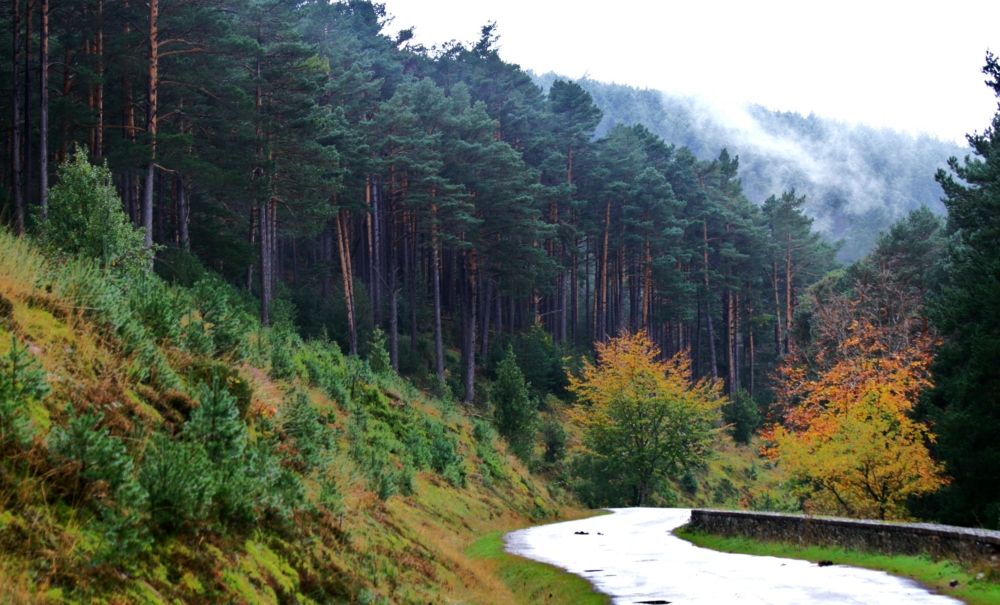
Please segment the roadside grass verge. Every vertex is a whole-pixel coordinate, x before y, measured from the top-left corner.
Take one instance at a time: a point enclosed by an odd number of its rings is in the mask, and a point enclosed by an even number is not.
[[[816,561],[830,561],[834,563],[882,571],[912,579],[937,593],[959,599],[970,605],[994,605],[1000,603],[1000,576],[993,570],[963,566],[953,561],[943,560],[935,561],[926,556],[892,555],[852,550],[836,547],[797,544],[755,540],[750,538],[721,536],[694,530],[686,525],[674,531],[675,535],[698,546],[723,552]],[[957,586],[949,586],[957,580]]]
[[[599,593],[584,579],[550,565],[537,562],[505,552],[501,531],[494,531],[480,538],[467,548],[466,555],[473,559],[489,564],[494,574],[501,579],[510,591],[509,600],[500,599],[495,603],[564,605],[606,605],[610,602],[607,596]]]

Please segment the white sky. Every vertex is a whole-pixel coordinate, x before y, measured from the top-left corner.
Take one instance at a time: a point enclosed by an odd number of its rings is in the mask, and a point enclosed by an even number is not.
[[[571,78],[582,77],[703,97],[713,102],[755,102],[773,109],[794,111],[912,132],[927,132],[944,139],[962,141],[966,133],[985,129],[998,106],[980,71],[987,48],[1000,54],[1000,0],[910,0],[845,0],[822,2],[802,0],[383,0],[394,19],[389,30],[415,26],[417,41],[429,46],[450,40],[475,41],[482,24],[497,21],[502,58],[540,73],[553,71]]]

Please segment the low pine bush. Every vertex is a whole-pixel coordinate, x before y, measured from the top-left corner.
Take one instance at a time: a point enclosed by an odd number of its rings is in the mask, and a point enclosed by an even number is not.
[[[25,346],[21,345],[16,338],[12,335],[10,348],[5,356],[0,357],[0,448],[12,445],[23,446],[29,443],[34,434],[27,408],[29,404],[40,402],[50,390],[45,378],[45,371]]]

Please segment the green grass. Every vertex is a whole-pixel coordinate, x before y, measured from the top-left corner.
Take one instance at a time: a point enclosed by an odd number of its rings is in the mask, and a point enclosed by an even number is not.
[[[794,544],[785,542],[761,541],[743,537],[727,537],[697,531],[685,526],[673,532],[678,536],[698,546],[724,552],[777,557],[815,561],[827,560],[840,564],[882,571],[912,579],[935,592],[959,599],[971,605],[991,605],[1000,604],[1000,585],[997,571],[986,568],[978,569],[963,566],[955,562],[946,560],[935,561],[925,556],[892,555],[852,550],[836,547]],[[958,581],[957,587],[948,586],[951,581]]]
[[[501,531],[486,534],[467,548],[466,553],[470,558],[492,562],[495,566],[495,572],[516,598],[515,603],[561,605],[607,605],[610,601],[606,596],[596,592],[588,582],[582,578],[552,566],[509,554],[505,552]]]

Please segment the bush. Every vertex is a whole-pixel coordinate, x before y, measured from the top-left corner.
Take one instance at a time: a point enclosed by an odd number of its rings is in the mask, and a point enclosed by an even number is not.
[[[121,346],[123,356],[130,358],[130,373],[133,378],[143,381],[149,380],[163,389],[177,388],[179,381],[149,331],[132,309],[126,291],[129,278],[102,269],[94,261],[75,260],[51,266],[47,278],[52,280],[58,291],[58,295],[70,301],[85,312],[87,316],[106,329]]]
[[[119,268],[129,271],[146,271],[151,267],[152,251],[145,249],[143,232],[133,227],[124,211],[112,181],[112,175],[107,165],[95,166],[89,163],[86,152],[78,146],[73,154],[58,170],[57,184],[49,191],[48,217],[40,222],[40,240],[48,247],[68,255],[79,255],[97,260],[103,268]]]
[[[454,435],[447,434],[444,425],[428,420],[426,426],[426,433],[430,450],[430,464],[432,469],[456,487],[463,487],[465,483],[465,472],[462,458],[457,451],[458,447],[457,440]]]
[[[535,427],[537,420],[537,406],[531,397],[523,374],[518,366],[512,347],[508,347],[506,356],[497,367],[497,377],[490,391],[490,400],[494,408],[494,417],[498,432],[506,438],[514,453],[523,459],[530,457],[534,439]]]
[[[190,418],[183,428],[184,437],[202,445],[207,453],[209,461],[218,469],[224,473],[238,467],[247,445],[247,431],[236,404],[236,399],[223,388],[217,376],[210,387],[204,384],[200,387],[199,405],[192,413]]]
[[[71,408],[67,426],[54,428],[49,435],[49,452],[57,462],[72,464],[79,482],[72,490],[77,498],[82,498],[96,507],[103,540],[96,554],[97,560],[118,560],[138,552],[148,545],[144,523],[147,506],[147,493],[136,479],[133,460],[122,442],[100,426],[101,414],[86,414],[77,417]]]
[[[567,445],[567,435],[562,425],[555,418],[548,418],[542,426],[542,435],[544,446],[544,459],[546,463],[553,465],[561,462],[565,457]]]
[[[203,446],[192,441],[174,440],[161,433],[155,433],[147,446],[139,474],[139,481],[148,494],[151,522],[163,531],[175,531],[208,519],[216,489],[213,467]]]
[[[281,426],[283,433],[289,437],[294,447],[293,457],[305,472],[309,472],[320,466],[334,445],[331,431],[305,393],[300,391],[293,394],[290,401],[286,402],[281,415]]]
[[[368,347],[369,351],[367,357],[368,363],[372,370],[378,375],[384,375],[388,373],[392,370],[390,357],[386,347],[386,341],[384,332],[380,328],[376,328],[371,334]]]
[[[759,428],[762,419],[760,411],[754,399],[744,390],[740,389],[723,408],[724,421],[730,425],[730,432],[733,438],[737,443],[748,444],[754,432]]]
[[[491,485],[494,481],[504,479],[506,475],[503,462],[493,445],[497,435],[492,427],[486,422],[477,419],[473,421],[473,437],[476,443],[476,455],[480,460],[479,471],[484,485]]]
[[[296,366],[293,351],[303,344],[297,335],[287,329],[281,328],[274,328],[267,331],[270,348],[270,373],[272,377],[281,380],[293,380],[296,375]]]
[[[213,275],[209,275],[197,281],[191,291],[193,302],[203,325],[202,329],[210,335],[215,355],[234,354],[239,356],[254,322],[253,317],[247,310],[233,289],[218,277]]]
[[[12,335],[10,348],[6,355],[0,358],[0,448],[14,444],[21,446],[26,445],[33,438],[34,431],[31,425],[27,408],[30,403],[40,402],[50,390],[45,378],[45,371],[29,352],[27,348],[20,345],[16,338]]]
[[[182,297],[178,291],[170,287],[158,277],[152,274],[144,273],[130,279],[127,284],[127,293],[129,307],[137,318],[157,341],[176,343],[180,341],[181,329],[180,309],[189,308],[189,302]]]

